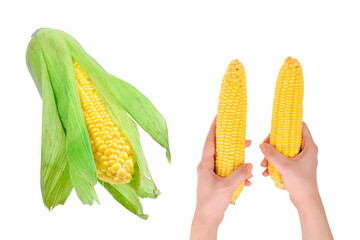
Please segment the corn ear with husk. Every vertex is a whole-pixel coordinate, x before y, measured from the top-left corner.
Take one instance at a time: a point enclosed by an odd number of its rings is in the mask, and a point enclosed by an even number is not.
[[[27,65],[31,75],[43,100],[43,108],[41,166],[41,186],[44,204],[50,209],[65,202],[73,187],[82,203],[92,205],[93,201],[99,201],[94,186],[98,181],[120,203],[129,210],[143,218],[147,218],[138,197],[144,197],[156,198],[160,193],[152,178],[141,145],[136,122],[157,142],[166,149],[166,158],[171,161],[166,120],[148,99],[134,87],[128,83],[108,73],[90,56],[86,52],[75,39],[63,31],[50,29],[39,29],[33,35],[28,47],[26,57]],[[92,108],[87,107],[91,100]],[[107,165],[102,164],[106,159]]]

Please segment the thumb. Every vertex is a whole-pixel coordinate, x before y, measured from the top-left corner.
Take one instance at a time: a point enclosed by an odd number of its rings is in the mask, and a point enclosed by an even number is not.
[[[241,165],[236,169],[227,177],[224,180],[225,184],[229,186],[233,186],[235,189],[251,175],[251,172],[253,168],[253,165],[250,163],[246,163],[248,164],[243,164]]]
[[[274,147],[271,145],[267,143],[262,143],[261,145],[260,143],[260,148],[265,157],[265,159],[269,161],[276,169],[280,170],[286,168],[287,164],[289,164],[289,159],[281,153]]]

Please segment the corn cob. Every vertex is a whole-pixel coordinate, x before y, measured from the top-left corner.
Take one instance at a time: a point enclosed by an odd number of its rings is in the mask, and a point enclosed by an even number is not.
[[[33,35],[27,49],[26,60],[29,71],[43,100],[43,111],[41,165],[41,187],[44,204],[50,210],[60,204],[64,204],[70,194],[73,187],[82,203],[92,205],[94,200],[98,202],[97,196],[94,186],[98,181],[119,203],[141,218],[146,219],[139,197],[156,198],[160,193],[152,178],[141,146],[137,123],[157,142],[166,149],[166,156],[169,162],[171,158],[170,153],[166,120],[146,97],[130,84],[106,72],[94,59],[90,57],[76,40],[66,33],[59,30],[47,29],[39,29]]]
[[[273,109],[271,129],[270,140],[270,144],[277,148],[277,150],[286,156],[291,158],[296,156],[300,152],[302,137],[302,120],[303,108],[302,103],[304,92],[304,86],[302,68],[298,60],[290,57],[288,57],[285,61],[281,69],[277,79]],[[281,175],[270,162],[268,165],[269,173],[276,186],[281,189],[286,189],[281,176]]]
[[[245,143],[247,103],[246,78],[244,68],[241,62],[237,60],[234,60],[229,64],[222,82],[219,99],[217,120],[216,121],[216,151],[215,170],[216,174],[222,177],[225,177],[229,175],[240,165],[244,163],[245,155]],[[233,205],[242,191],[244,186],[244,181],[237,189],[233,195],[231,202]]]
[[[90,139],[91,146],[94,157],[98,177],[102,180],[114,184],[126,184],[132,179],[132,175],[134,172],[135,159],[132,148],[125,135],[116,127],[93,85],[87,75],[81,68],[77,62],[74,62],[74,70],[80,97],[82,107]]]

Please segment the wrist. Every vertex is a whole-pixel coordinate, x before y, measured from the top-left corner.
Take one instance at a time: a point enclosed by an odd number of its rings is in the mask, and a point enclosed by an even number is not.
[[[191,234],[190,239],[193,240],[202,240],[204,239],[209,240],[216,239],[217,233],[218,228],[221,222],[222,218],[214,217],[215,216],[209,214],[205,211],[201,210],[197,207],[196,208],[191,229]]]
[[[322,203],[320,195],[318,191],[316,190],[317,191],[312,191],[308,193],[299,199],[298,198],[295,202],[294,200],[294,204],[297,209],[299,213],[299,214],[313,211],[313,209],[315,209],[322,205]]]
[[[194,221],[195,221],[205,226],[210,226],[211,228],[218,227],[222,221],[224,217],[224,213],[218,213],[212,209],[208,209],[203,206],[199,205],[197,205],[195,211],[194,217]]]

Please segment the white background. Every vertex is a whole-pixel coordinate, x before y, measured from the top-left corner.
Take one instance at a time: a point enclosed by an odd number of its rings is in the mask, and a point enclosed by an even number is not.
[[[260,176],[263,169],[259,166],[262,158],[258,145],[270,130],[272,104],[277,74],[285,58],[290,55],[297,58],[303,66],[305,82],[304,117],[320,150],[319,155],[318,180],[321,193],[335,239],[360,239],[359,155],[360,53],[359,25],[360,21],[359,7],[354,1],[221,1],[217,4],[212,1],[151,1],[21,1],[2,1],[0,5],[1,42],[0,47],[1,84],[0,93],[1,114],[0,123],[1,128],[0,239],[188,239],[196,198],[196,167],[200,159],[204,140],[216,111],[222,77],[229,62],[236,57],[244,63],[248,84],[248,119],[247,138],[253,140],[253,146],[247,150],[246,161],[254,164],[253,185],[245,190],[235,206],[230,206],[219,229],[218,239],[302,239],[297,212],[289,200],[287,192],[276,189],[271,179]],[[164,150],[142,131],[142,144],[153,176],[162,193],[156,200],[150,199],[143,200],[144,210],[151,215],[146,222],[125,210],[100,186],[95,186],[102,205],[83,206],[73,192],[64,206],[58,206],[51,213],[43,206],[40,189],[40,159],[42,102],[25,65],[25,52],[32,33],[39,27],[49,27],[64,30],[76,38],[88,52],[109,72],[133,84],[147,96],[167,119],[173,160],[173,164],[167,164]]]

